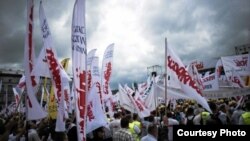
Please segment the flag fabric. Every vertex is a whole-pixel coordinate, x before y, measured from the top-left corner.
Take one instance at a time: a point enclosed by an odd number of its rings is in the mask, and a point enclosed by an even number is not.
[[[128,96],[126,92],[122,86],[121,84],[118,85],[119,93],[118,92],[119,96],[120,106],[129,111],[132,113],[135,113],[136,109],[135,111],[135,107],[134,107],[132,102]]]
[[[27,89],[27,94],[25,98],[27,99],[26,102],[26,109],[27,107],[26,118],[28,120],[35,120],[44,118],[47,114],[42,108],[37,100],[35,96],[35,94],[37,91],[37,89],[39,81],[39,77],[32,76],[31,73],[33,69],[35,59],[35,55],[33,41],[33,19],[34,1],[32,0],[27,0],[27,20],[26,33],[25,42],[24,57],[24,61],[25,81]]]
[[[96,49],[93,49],[89,51],[87,55],[87,79],[88,91],[89,91],[92,85],[92,79],[91,66],[93,59],[95,55]]]
[[[100,101],[100,97],[99,96],[101,92],[101,88],[99,83],[98,82],[94,84],[93,85],[93,86],[89,92],[87,96],[87,101],[88,99],[87,106],[87,127],[86,132],[87,134],[98,128],[102,126],[104,126],[104,127],[108,125],[107,118],[103,110],[102,111],[102,106]]]
[[[132,101],[133,105],[135,108],[140,118],[142,118],[146,117],[150,115],[150,111],[144,104],[143,100],[137,95],[136,95],[134,91],[126,85],[125,84],[124,89],[125,91],[131,101]]]
[[[48,110],[48,114],[49,118],[54,119],[56,119],[57,115],[57,108],[56,99],[53,86],[51,86],[50,94],[49,95]]]
[[[76,107],[75,111],[76,113],[76,123],[77,129],[78,141],[85,141],[86,139],[86,123],[87,105],[86,101],[87,101],[86,97],[87,91],[87,81],[86,77],[87,65],[87,56],[86,37],[85,16],[85,0],[76,0],[74,6],[73,12],[72,29],[72,53],[73,79],[75,95]]]
[[[71,111],[69,110],[73,108],[69,107],[71,106],[70,95],[70,85],[68,80],[67,79],[63,79],[63,83],[62,81],[63,86],[64,100],[65,109],[64,107],[65,111],[65,117],[68,118],[68,113]],[[67,71],[69,62],[69,58],[66,58],[62,60],[61,63],[62,66],[65,71]]]
[[[65,118],[64,111],[65,113],[64,104],[64,94],[63,89],[64,91],[63,84],[64,80],[69,78],[65,77],[67,76],[66,72],[65,72],[60,63],[57,59],[57,55],[55,49],[53,48],[51,32],[50,33],[49,27],[44,11],[42,3],[42,1],[40,1],[39,14],[40,23],[44,45],[43,44],[45,51],[45,56],[47,60],[47,65],[49,68],[50,75],[52,82],[52,83],[54,90],[55,95],[57,102],[57,115],[56,126],[55,131],[59,132],[61,131],[65,131]]]
[[[188,65],[187,70],[189,74],[193,80],[196,84],[196,85],[201,92],[202,90],[203,92],[204,88],[200,75],[201,74],[199,74],[195,64],[194,63],[190,63],[192,64]]]
[[[13,89],[12,87],[14,95],[16,106],[20,106],[18,105],[20,100],[20,96],[18,92],[17,93],[16,88],[13,87]],[[20,108],[16,108],[18,109],[19,112],[20,110]]]
[[[108,99],[112,94],[109,83],[110,83],[111,76],[112,72],[113,62],[112,64],[113,60],[113,55],[114,43],[113,43],[109,45],[106,49],[104,53],[104,54],[102,62],[101,80],[102,90],[102,97],[104,101]]]
[[[101,81],[99,69],[99,57],[93,57],[91,65],[91,77],[92,75],[91,85],[95,84],[95,82],[97,86],[99,83],[101,89]],[[99,94],[98,92],[100,99],[100,103],[101,101],[103,111],[105,111],[103,105],[104,107],[102,96],[102,90]]]
[[[238,88],[244,88],[245,86],[244,82],[240,76],[239,76],[238,72],[236,72],[233,68],[232,72],[226,74],[231,76],[227,76],[228,79],[232,86]]]
[[[230,75],[232,71],[236,71],[239,75],[240,76],[248,76],[250,74],[250,70],[248,70],[249,66],[248,65],[248,56],[250,55],[246,54],[241,55],[229,56],[221,57],[221,59],[223,66],[226,76],[230,76]]]
[[[180,83],[181,88],[186,95],[194,99],[200,104],[207,110],[210,112],[212,112],[208,104],[206,99],[203,97],[201,92],[195,83],[192,79],[192,78],[188,73],[185,68],[185,67],[180,59],[174,52],[170,47],[167,47],[166,62],[167,72],[172,72],[173,75],[171,76],[176,78]]]
[[[212,91],[219,90],[219,82],[217,78],[216,80],[216,73],[211,73],[213,74],[210,74],[206,76],[205,75],[202,79],[202,82],[204,87],[204,91]]]

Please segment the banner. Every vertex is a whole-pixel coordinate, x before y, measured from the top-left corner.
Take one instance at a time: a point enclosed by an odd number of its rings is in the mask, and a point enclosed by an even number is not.
[[[85,16],[85,0],[76,0],[74,6],[73,12],[72,29],[72,52],[73,80],[74,85],[76,109],[75,108],[76,116],[76,123],[77,129],[78,141],[86,141],[86,119],[87,109],[86,111],[87,103],[86,105],[87,83],[86,75],[87,67],[87,56],[86,37]]]
[[[92,50],[88,52],[87,57],[87,79],[88,91],[89,91],[92,85],[92,79],[91,66],[96,50],[97,49],[92,49]]]
[[[102,95],[103,100],[107,100],[110,96],[111,98],[112,93],[110,87],[110,81],[112,72],[113,60],[113,55],[114,43],[113,43],[109,45],[106,49],[104,53],[102,65],[101,79],[102,93],[103,97]]]
[[[24,57],[24,61],[25,81],[27,90],[26,101],[26,106],[27,110],[26,117],[27,120],[36,120],[44,118],[47,114],[42,108],[39,104],[39,103],[35,95],[36,94],[39,81],[39,77],[32,76],[31,73],[33,69],[35,59],[35,55],[33,41],[33,19],[34,1],[32,0],[27,0],[27,18],[26,35],[25,40]]]
[[[233,71],[236,71],[239,75],[240,76],[248,76],[250,74],[250,70],[248,70],[248,59],[249,55],[247,54],[245,54],[243,55],[229,56],[225,57],[221,57],[222,62],[223,66],[226,76],[230,76]]]
[[[213,74],[209,74],[209,75],[202,78],[202,81],[204,88],[203,92],[204,91],[212,91],[220,89],[219,88],[218,78],[217,80],[216,77],[215,73],[211,73]]]
[[[134,106],[133,105],[132,101],[131,101],[123,87],[122,87],[120,83],[118,87],[119,88],[119,92],[118,95],[120,103],[120,106],[129,111],[132,113],[135,113],[136,110]]]
[[[87,134],[98,128],[102,126],[107,126],[108,123],[106,122],[108,121],[106,116],[103,110],[102,111],[102,106],[100,101],[100,97],[99,96],[101,92],[101,88],[99,83],[98,82],[94,84],[93,85],[93,86],[89,92],[87,97],[88,101],[87,108],[87,125],[86,134]]]
[[[42,1],[40,1],[39,14],[40,25],[42,33],[43,40],[45,52],[45,56],[47,60],[47,65],[49,68],[50,75],[54,91],[57,102],[57,114],[56,127],[55,131],[59,132],[61,131],[65,131],[65,119],[64,110],[65,112],[64,105],[64,94],[63,81],[64,83],[65,79],[69,79],[66,73],[57,59],[57,55],[55,50],[53,47],[51,33],[49,29],[49,27],[44,11],[42,3]]]
[[[167,47],[167,53],[166,57],[167,65],[166,63],[167,68],[167,72],[172,72],[172,76],[170,77],[174,77],[178,79],[181,87],[181,89],[187,96],[192,98],[194,99],[207,110],[210,112],[212,112],[208,104],[206,99],[203,97],[201,92],[198,88],[194,81],[193,82],[192,78],[188,73],[185,68],[185,67],[180,59],[174,52],[170,47]]]

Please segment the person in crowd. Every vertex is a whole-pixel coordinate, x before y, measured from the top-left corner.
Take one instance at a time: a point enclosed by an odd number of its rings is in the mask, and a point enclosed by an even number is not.
[[[239,125],[250,125],[250,100],[248,100],[245,104],[245,112],[241,114],[239,121]]]
[[[218,117],[222,123],[223,125],[227,125],[230,124],[230,120],[228,114],[227,115],[228,111],[227,113],[228,109],[227,111],[227,105],[225,104],[221,104],[219,108],[219,113]]]
[[[111,135],[112,137],[116,131],[117,131],[121,128],[120,124],[121,116],[120,118],[120,113],[114,113],[114,120],[110,122],[109,127],[110,127]]]
[[[91,139],[87,139],[87,141],[112,141],[112,138],[105,138],[104,127],[100,127],[96,129],[92,132],[93,134],[93,138]]]
[[[214,102],[210,102],[209,104],[210,108],[212,111],[213,112],[209,114],[208,117],[206,124],[207,125],[222,125],[223,124],[219,117],[219,113],[220,115],[218,108],[218,104],[217,106]],[[204,118],[200,119],[203,120],[203,119]]]
[[[121,119],[121,129],[120,129],[115,133],[113,137],[113,141],[135,141],[135,139],[129,130],[129,122],[132,120],[130,115],[127,115]]]
[[[77,140],[77,128],[74,121],[73,123],[70,118],[68,121],[67,119],[66,126],[67,132],[68,140],[71,141]]]
[[[27,123],[28,135],[28,140],[31,141],[41,141],[41,140],[37,132],[37,127],[35,121],[30,121]]]
[[[156,125],[154,124],[150,124],[148,127],[147,132],[148,132],[146,136],[142,137],[141,141],[157,141],[158,133],[158,129]]]
[[[195,117],[194,113],[194,109],[191,107],[189,107],[186,112],[186,117],[184,123],[186,125],[194,125],[194,122],[193,121]]]
[[[173,126],[175,125],[179,125],[179,121],[175,119],[174,118],[174,113],[170,112],[167,113],[168,123],[168,137],[169,141],[172,141],[173,139]]]
[[[149,125],[154,123],[154,116],[150,115],[151,116],[145,117],[142,121],[142,130],[141,137],[148,135],[147,134],[147,130]]]
[[[163,115],[161,123],[159,127],[158,128],[158,141],[167,141],[168,139],[168,127],[169,123],[168,125],[168,119],[167,115]]]
[[[239,121],[241,116],[244,112],[242,108],[242,106],[239,106],[236,108],[235,109],[233,112],[230,121],[231,119],[231,124],[234,125],[239,125]]]
[[[138,118],[138,114],[133,113],[135,114],[133,114],[132,122],[129,123],[129,129],[133,136],[135,137],[136,141],[139,141],[140,140],[141,128],[141,123]]]

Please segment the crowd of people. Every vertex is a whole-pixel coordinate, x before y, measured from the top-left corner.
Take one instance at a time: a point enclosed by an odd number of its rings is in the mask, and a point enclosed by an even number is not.
[[[137,114],[128,112],[122,108],[117,109],[113,117],[108,118],[109,125],[105,127],[99,127],[87,135],[87,141],[173,141],[173,126],[178,125],[185,125],[189,126],[196,125],[250,125],[250,100],[246,100],[241,104],[237,104],[236,100],[228,99],[220,99],[218,100],[210,100],[209,105],[213,113],[208,112],[198,104],[191,100],[183,100],[177,101],[176,106],[170,105],[168,107],[161,105],[147,117],[141,118]],[[11,114],[0,114],[0,141],[23,141],[27,140],[32,141],[77,141],[77,135],[76,120],[74,114],[70,115],[66,122],[66,132],[55,132],[55,126],[56,120],[54,120],[47,118],[35,121],[26,121],[24,113],[13,113]]]

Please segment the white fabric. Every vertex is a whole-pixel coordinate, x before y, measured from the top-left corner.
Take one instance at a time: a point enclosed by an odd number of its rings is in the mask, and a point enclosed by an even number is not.
[[[166,58],[167,64],[167,72],[173,72],[172,78],[173,77],[179,78],[178,79],[180,83],[181,89],[187,96],[192,98],[194,99],[206,109],[210,112],[212,112],[208,104],[206,99],[203,97],[201,92],[198,88],[195,83],[192,79],[191,77],[185,69],[185,68],[181,60],[180,59],[174,52],[171,48],[167,47],[167,54]]]
[[[33,35],[33,15],[34,1],[32,0],[28,0],[27,7],[27,19],[26,36],[24,54],[24,62],[25,74],[25,78],[27,90],[26,103],[27,112],[26,116],[27,120],[34,120],[41,119],[47,116],[47,114],[42,108],[39,104],[35,95],[37,91],[39,81],[39,77],[36,77],[31,75],[32,69],[34,65],[35,59],[35,55],[33,43],[32,36],[30,38],[30,35]]]
[[[142,137],[141,141],[157,141],[157,139],[153,136],[150,134],[145,135],[147,136]]]

